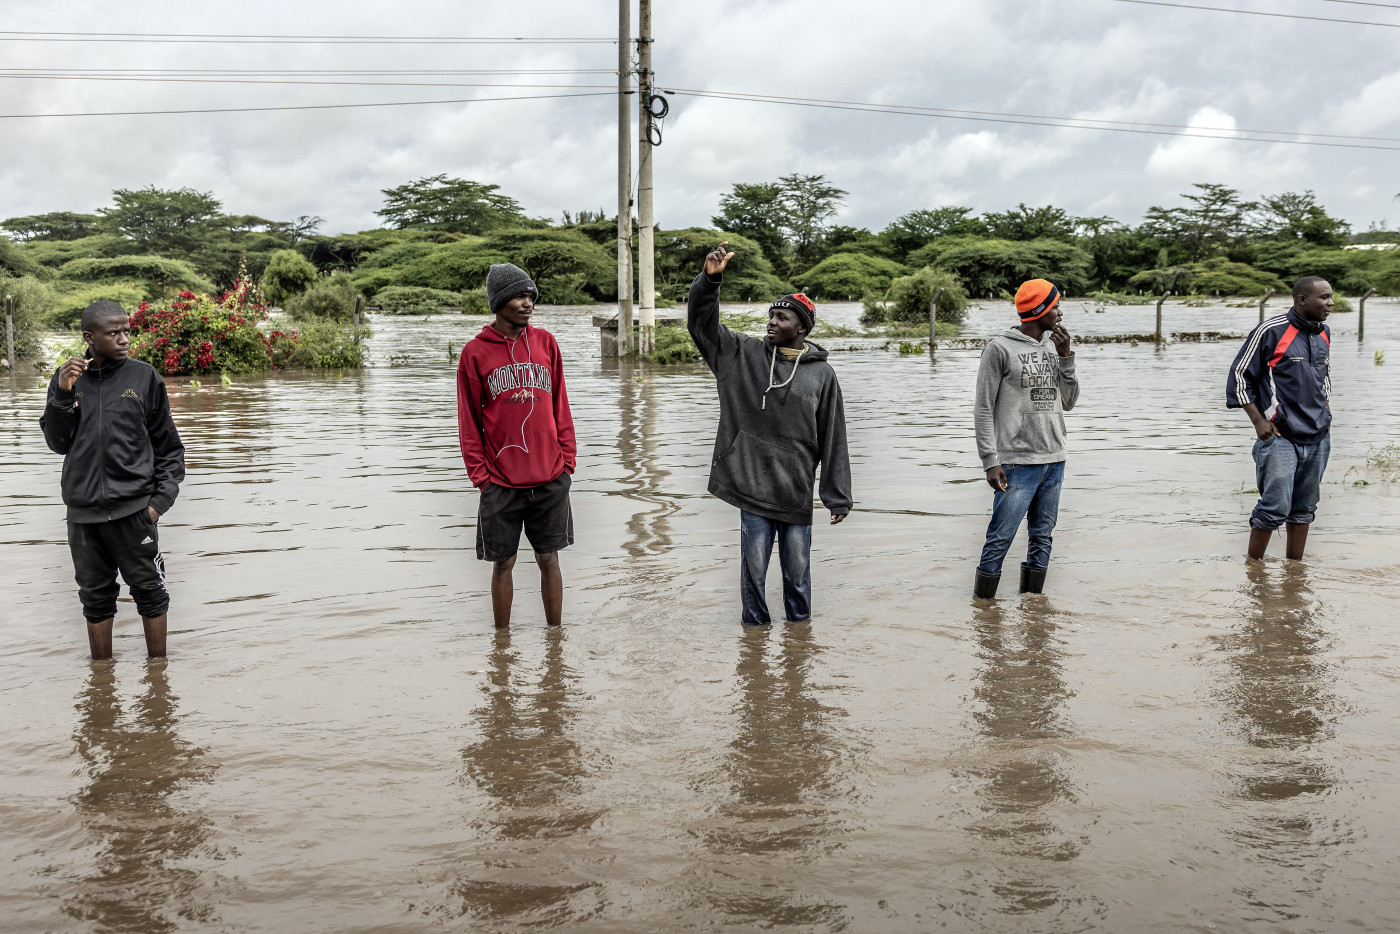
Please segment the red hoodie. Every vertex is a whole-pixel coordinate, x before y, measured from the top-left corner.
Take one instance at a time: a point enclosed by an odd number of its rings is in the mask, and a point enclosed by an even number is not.
[[[566,391],[560,350],[552,333],[529,325],[518,339],[510,340],[489,323],[477,337],[467,343],[460,355],[457,378],[459,441],[473,487],[481,488],[487,483],[524,489],[548,483],[566,471],[572,474],[576,465],[576,445],[574,428]]]

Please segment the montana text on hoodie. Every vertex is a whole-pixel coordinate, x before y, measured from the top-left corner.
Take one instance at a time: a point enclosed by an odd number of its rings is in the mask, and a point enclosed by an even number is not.
[[[547,484],[564,472],[574,472],[576,461],[575,432],[566,392],[560,348],[550,332],[528,325],[517,339],[508,339],[490,323],[464,347],[459,360],[457,379],[459,438],[463,458],[473,486],[480,489],[488,483],[507,487],[526,488]]]
[[[765,340],[731,331],[719,321],[719,290],[723,275],[712,278],[703,272],[694,281],[689,292],[687,327],[701,355],[715,376],[721,408],[708,489],[716,497],[743,510],[779,522],[810,526],[813,513],[812,495],[818,463],[821,467],[820,498],[830,512],[844,516],[852,506],[851,479],[841,390],[825,350],[808,341],[808,351],[795,360],[771,359],[777,351]],[[770,390],[770,373],[778,370],[777,382],[789,381]]]
[[[1031,465],[1052,463],[1067,460],[1064,412],[1073,409],[1079,395],[1074,356],[1059,357],[1047,332],[1039,342],[1015,328],[1009,328],[986,345],[981,356],[976,385],[974,421],[978,455],[985,470],[998,465]]]

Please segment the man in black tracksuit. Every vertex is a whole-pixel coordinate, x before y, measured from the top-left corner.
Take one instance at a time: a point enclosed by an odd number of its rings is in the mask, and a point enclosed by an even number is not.
[[[50,450],[65,455],[61,484],[67,515],[68,536],[93,659],[110,658],[120,572],[142,617],[149,657],[165,657],[168,597],[158,539],[157,521],[172,507],[184,474],[184,448],[171,415],[165,384],[152,366],[129,358],[130,328],[128,317],[117,303],[101,300],[84,309],[81,326],[88,356],[65,361],[51,380],[46,409],[40,423]]]
[[[821,468],[820,496],[835,525],[843,520],[852,507],[851,481],[841,389],[824,349],[806,340],[815,320],[815,305],[803,294],[784,296],[771,305],[766,341],[728,330],[719,320],[719,292],[725,267],[733,255],[723,243],[705,259],[705,267],[692,284],[688,300],[688,329],[704,361],[716,376],[721,411],[708,490],[741,511],[741,575],[742,623],[759,626],[770,622],[764,584],[775,538],[779,545],[786,619],[796,622],[810,618],[810,550],[814,485],[818,463]]]

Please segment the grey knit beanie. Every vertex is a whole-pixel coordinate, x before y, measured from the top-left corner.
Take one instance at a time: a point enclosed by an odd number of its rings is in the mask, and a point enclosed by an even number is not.
[[[510,300],[524,291],[531,291],[538,301],[539,295],[537,286],[524,270],[510,263],[492,264],[489,270],[486,283],[487,297],[489,310],[494,314]]]

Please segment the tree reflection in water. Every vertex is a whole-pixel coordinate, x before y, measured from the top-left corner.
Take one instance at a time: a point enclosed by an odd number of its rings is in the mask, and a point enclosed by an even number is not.
[[[488,919],[509,919],[526,924],[566,924],[592,917],[602,909],[601,882],[579,878],[577,882],[558,881],[577,874],[575,867],[539,867],[523,868],[527,856],[533,860],[551,842],[589,831],[604,812],[578,807],[577,799],[590,772],[582,750],[570,734],[575,713],[574,688],[578,675],[563,661],[564,629],[555,626],[544,633],[544,657],[538,680],[532,689],[509,630],[498,631],[489,658],[484,704],[475,711],[480,739],[462,750],[465,775],[491,798],[491,810],[474,826],[507,845],[496,851],[488,843],[484,870],[474,878],[464,876],[452,885],[449,914]]]
[[[1248,610],[1240,630],[1215,638],[1218,649],[1228,654],[1229,674],[1218,693],[1255,755],[1242,757],[1234,775],[1239,799],[1256,804],[1243,825],[1234,831],[1235,838],[1269,866],[1288,870],[1287,876],[1254,884],[1243,876],[1237,889],[1253,909],[1264,909],[1274,920],[1299,917],[1301,904],[1320,887],[1328,850],[1342,841],[1336,824],[1307,812],[1336,783],[1329,766],[1310,749],[1332,737],[1339,703],[1329,689],[1330,675],[1322,654],[1330,635],[1319,625],[1320,605],[1312,591],[1306,567],[1290,560],[1278,568],[1256,561],[1247,565]]]
[[[147,660],[139,697],[133,703],[130,717],[122,711],[114,663],[94,662],[86,688],[77,698],[78,723],[73,739],[90,779],[74,800],[79,819],[96,844],[94,874],[76,881],[75,892],[64,901],[64,912],[72,918],[95,923],[100,930],[149,934],[172,931],[191,922],[215,922],[213,900],[199,871],[179,865],[200,850],[212,833],[211,821],[177,799],[177,794],[191,785],[209,782],[217,766],[207,759],[204,751],[184,741],[178,734],[178,698],[170,690],[165,659]]]
[[[738,863],[712,875],[709,903],[731,919],[756,925],[843,927],[848,921],[845,907],[814,883],[806,894],[799,890],[804,879],[810,881],[822,857],[840,848],[845,828],[839,814],[859,797],[853,778],[853,745],[842,738],[831,722],[845,711],[822,703],[813,693],[814,666],[823,649],[813,639],[810,622],[743,629],[736,672],[739,698],[737,734],[716,774],[705,781],[730,799],[721,805],[700,832],[708,850]]]
[[[1064,648],[1058,633],[1056,614],[1045,597],[1024,595],[1014,610],[997,603],[979,608],[973,621],[981,666],[972,692],[981,707],[973,714],[983,740],[965,770],[975,782],[982,815],[968,829],[977,839],[994,844],[1000,854],[982,862],[996,866],[998,877],[988,884],[997,901],[989,903],[986,891],[967,891],[975,899],[964,912],[977,915],[989,910],[1002,915],[1035,915],[1053,929],[1073,929],[1102,914],[1104,905],[1098,898],[1076,892],[1062,881],[1069,874],[1050,865],[1077,859],[1084,842],[1055,825],[1052,812],[1056,805],[1076,802],[1076,789],[1065,767],[1066,752],[1061,741],[1075,732],[1061,708],[1072,694],[1063,677]]]

